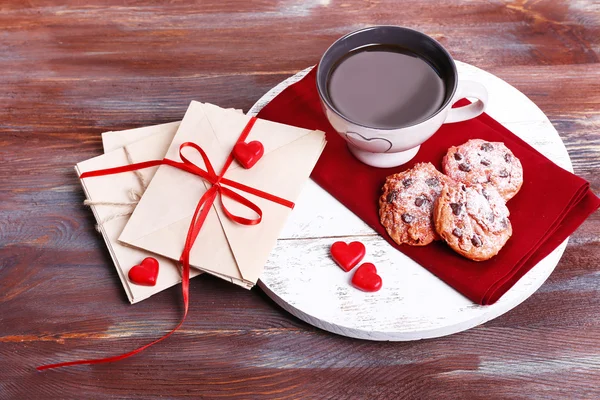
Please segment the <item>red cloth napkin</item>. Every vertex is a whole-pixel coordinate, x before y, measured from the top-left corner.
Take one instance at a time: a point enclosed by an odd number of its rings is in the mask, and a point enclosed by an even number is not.
[[[600,206],[600,199],[591,192],[588,182],[560,168],[485,113],[476,119],[444,126],[422,145],[416,157],[409,163],[396,168],[382,169],[367,166],[354,158],[348,150],[345,142],[329,124],[322,110],[315,84],[316,67],[305,78],[286,89],[261,110],[257,117],[309,129],[318,129],[326,132],[327,145],[310,177],[362,219],[392,245],[471,300],[482,305],[494,303],[527,272],[561,243],[592,213]],[[524,172],[524,182],[520,191],[508,204],[514,234],[497,256],[485,262],[474,262],[459,256],[440,240],[422,248],[395,244],[379,221],[378,201],[386,176],[410,168],[417,162],[431,162],[441,171],[441,159],[449,147],[461,144],[472,138],[503,142],[521,161]]]

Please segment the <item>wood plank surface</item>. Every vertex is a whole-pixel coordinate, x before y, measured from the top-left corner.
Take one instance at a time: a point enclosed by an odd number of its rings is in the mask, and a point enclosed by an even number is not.
[[[575,172],[589,181],[596,194],[600,193],[600,5],[595,0],[451,0],[361,1],[357,0],[169,1],[4,1],[0,3],[0,292],[0,399],[51,398],[469,398],[599,398],[600,388],[600,213],[593,214],[572,237],[559,265],[546,283],[529,299],[510,312],[479,327],[449,337],[408,343],[376,343],[345,338],[317,330],[282,311],[257,288],[249,292],[204,275],[192,281],[190,315],[183,328],[168,340],[132,358],[108,365],[74,367],[40,373],[34,370],[38,364],[124,353],[166,332],[176,324],[181,314],[178,286],[130,307],[91,214],[82,204],[84,195],[73,172],[73,164],[101,153],[100,132],[180,120],[190,100],[196,99],[245,110],[280,80],[312,64],[335,39],[352,30],[375,24],[398,24],[422,30],[439,40],[457,58],[497,75],[530,97],[547,115],[560,134],[571,156]]]

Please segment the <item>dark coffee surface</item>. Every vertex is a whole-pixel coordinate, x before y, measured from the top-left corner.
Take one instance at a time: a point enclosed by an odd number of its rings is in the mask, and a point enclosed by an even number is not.
[[[437,111],[444,101],[445,89],[443,81],[432,67],[424,60],[412,54],[403,52],[398,48],[387,46],[372,46],[352,53],[340,61],[334,68],[329,81],[328,91],[332,103],[339,112],[352,121],[361,125],[378,128],[396,128],[409,125],[426,119]]]

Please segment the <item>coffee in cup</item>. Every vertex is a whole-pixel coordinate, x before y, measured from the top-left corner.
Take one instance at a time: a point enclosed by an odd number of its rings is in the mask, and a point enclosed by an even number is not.
[[[324,54],[319,64],[317,74],[317,86],[323,107],[330,123],[347,142],[350,150],[361,162],[378,167],[391,167],[403,164],[413,158],[422,143],[436,132],[443,123],[463,121],[475,117],[483,112],[487,96],[485,88],[476,82],[459,81],[454,60],[439,43],[425,34],[406,28],[391,26],[375,26],[351,33],[336,41]],[[478,98],[476,102],[452,110],[452,104],[466,96]]]
[[[336,63],[332,69],[327,88],[333,107],[349,119],[359,124],[384,129],[393,129],[413,124],[426,119],[434,113],[442,106],[445,94],[444,82],[433,67],[424,59],[397,46],[381,45],[371,45],[352,51]]]

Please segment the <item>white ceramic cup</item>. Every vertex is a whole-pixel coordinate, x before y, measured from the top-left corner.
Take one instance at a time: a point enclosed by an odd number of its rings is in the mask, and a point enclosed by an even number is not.
[[[317,86],[323,108],[332,127],[345,139],[352,154],[362,162],[368,165],[381,168],[394,167],[406,163],[416,155],[422,143],[432,136],[443,124],[464,121],[478,116],[484,111],[488,95],[484,86],[476,82],[459,80],[454,61],[447,51],[434,39],[420,32],[406,28],[394,26],[375,26],[353,32],[339,39],[324,53],[318,66],[317,75]],[[370,127],[353,121],[335,108],[328,94],[328,81],[338,61],[355,49],[376,44],[399,46],[424,59],[433,66],[444,82],[445,96],[442,105],[433,113],[425,119],[409,125],[387,128]],[[478,100],[462,107],[451,108],[458,100],[469,97]]]

